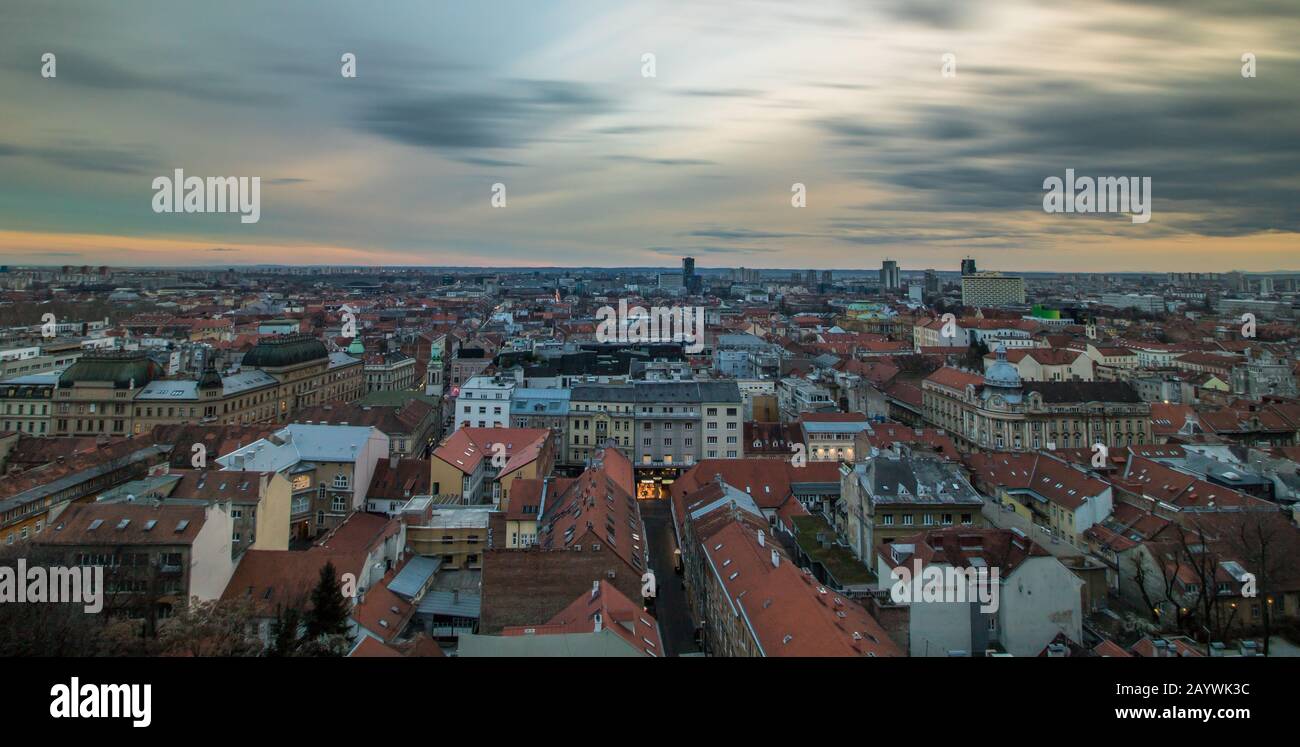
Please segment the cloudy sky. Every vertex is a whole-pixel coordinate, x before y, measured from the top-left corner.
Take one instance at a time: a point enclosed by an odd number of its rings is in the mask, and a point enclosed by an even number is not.
[[[955,269],[966,254],[988,269],[1085,271],[1300,270],[1300,6],[1293,0],[908,0],[788,2],[592,0],[368,2],[81,2],[3,0],[0,17],[0,262],[18,264],[215,265],[266,263],[507,266],[655,266],[694,254],[700,267],[875,268],[888,256],[909,269]],[[1090,176],[1151,176],[1155,202],[1151,222],[1134,225],[1127,216],[1045,214],[1042,182],[1068,168]],[[196,176],[261,176],[261,220],[244,225],[236,215],[155,214],[151,182],[177,168]],[[57,78],[41,78],[41,55],[56,54]],[[791,207],[793,183],[807,185],[807,208]],[[340,57],[356,54],[357,78],[342,77]],[[1258,77],[1242,78],[1242,54],[1255,54]],[[506,185],[506,208],[491,207],[494,183]],[[956,77],[941,76],[942,57],[955,54]],[[642,75],[646,53],[654,54],[654,78]]]

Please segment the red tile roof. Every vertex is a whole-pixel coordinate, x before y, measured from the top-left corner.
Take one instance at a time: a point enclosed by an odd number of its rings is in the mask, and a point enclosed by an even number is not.
[[[504,476],[536,460],[551,435],[550,429],[520,428],[459,428],[433,452],[433,457],[441,460],[467,474],[474,472],[481,460],[493,456],[495,444],[504,444],[507,463],[499,470],[499,476]]]
[[[770,539],[760,545],[757,531],[744,522],[730,521],[711,535],[701,547],[719,584],[726,590],[728,604],[746,623],[766,656],[826,657],[835,656],[900,656],[904,655],[876,620],[860,605],[821,586],[807,571],[800,570]]]
[[[969,371],[945,366],[926,377],[925,382],[935,384],[963,392],[968,385],[982,386],[984,382],[984,376]]]
[[[595,617],[600,614],[602,630],[611,630],[635,649],[649,656],[663,656],[663,650],[656,619],[606,580],[593,581],[593,590],[578,597],[569,606],[545,623],[538,625],[506,626],[501,631],[502,636],[545,635],[591,633],[595,631]]]

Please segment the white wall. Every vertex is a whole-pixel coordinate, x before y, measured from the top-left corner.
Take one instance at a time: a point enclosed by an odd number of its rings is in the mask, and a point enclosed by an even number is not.
[[[231,556],[232,549],[233,521],[225,504],[212,504],[207,507],[204,524],[195,538],[191,547],[189,577],[189,594],[204,601],[208,601],[220,598],[233,574],[235,566]]]
[[[1032,557],[1023,561],[1010,577],[1005,577],[1001,587],[1000,606],[998,612],[999,639],[1006,650],[1016,656],[1037,656],[1058,633],[1064,633],[1075,642],[1082,642],[1081,580],[1053,557]]]

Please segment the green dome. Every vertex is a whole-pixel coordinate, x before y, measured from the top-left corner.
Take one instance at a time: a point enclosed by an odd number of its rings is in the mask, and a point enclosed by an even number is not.
[[[296,365],[329,357],[323,342],[310,335],[302,334],[288,334],[263,338],[242,359],[241,368],[278,368]]]
[[[119,352],[89,352],[85,354],[63,372],[59,379],[59,386],[70,386],[79,382],[111,382],[115,388],[125,389],[133,385],[137,388],[143,387],[150,382],[163,376],[163,369],[143,351],[123,351]]]
[[[348,347],[347,352],[352,355],[364,355],[366,351],[363,343],[360,338],[354,338],[352,342]]]

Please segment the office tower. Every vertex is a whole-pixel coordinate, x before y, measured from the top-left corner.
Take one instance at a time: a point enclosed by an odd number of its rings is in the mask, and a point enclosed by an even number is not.
[[[900,273],[897,261],[893,260],[884,260],[880,272],[880,282],[883,290],[889,290],[897,289],[901,287],[901,282]]]

